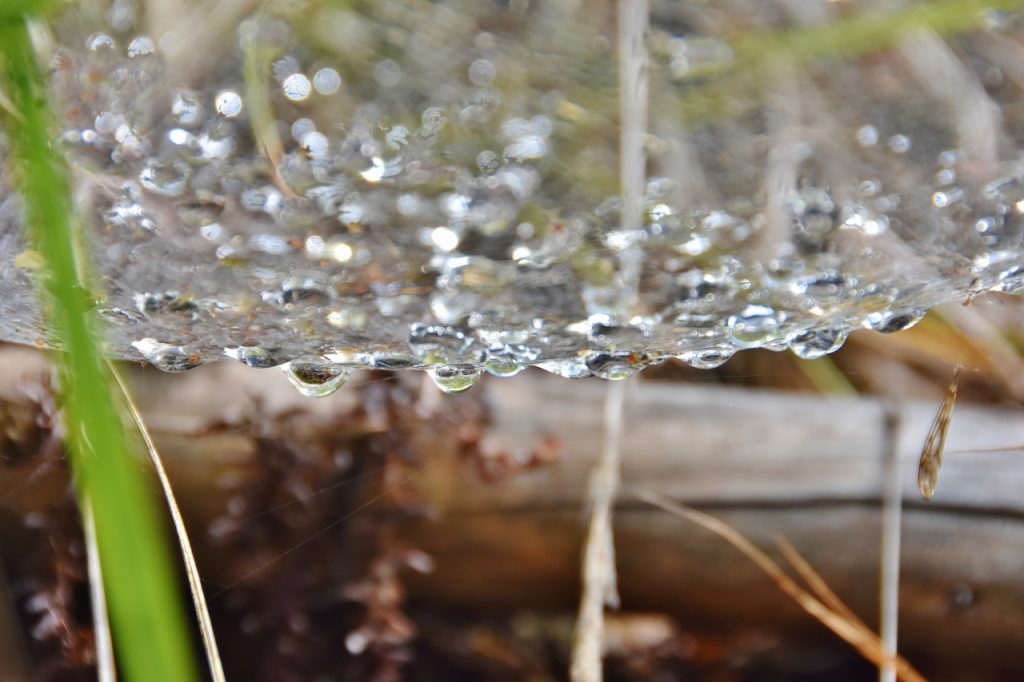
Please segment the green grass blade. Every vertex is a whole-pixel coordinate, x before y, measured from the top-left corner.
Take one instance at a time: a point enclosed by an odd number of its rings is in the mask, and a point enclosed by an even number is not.
[[[196,677],[183,606],[155,500],[148,493],[140,462],[132,453],[115,387],[102,358],[91,326],[95,324],[84,284],[79,279],[74,242],[69,182],[66,168],[53,147],[51,121],[46,102],[44,83],[34,56],[25,19],[12,20],[0,14],[0,83],[19,115],[2,115],[8,139],[8,158],[24,201],[31,239],[46,262],[40,276],[46,298],[46,313],[65,350],[54,355],[58,364],[67,432],[80,498],[90,500],[94,513],[99,551],[119,663],[128,680],[152,682],[185,682]]]
[[[140,411],[135,403],[121,374],[113,364],[108,363],[111,374],[123,397],[125,405],[142,438],[163,493],[179,544],[199,629],[209,668],[210,676],[213,682],[225,682],[226,679],[197,565],[182,515],[160,455],[154,443]]]

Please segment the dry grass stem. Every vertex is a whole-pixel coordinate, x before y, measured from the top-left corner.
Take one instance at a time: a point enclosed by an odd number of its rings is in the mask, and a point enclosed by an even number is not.
[[[840,599],[821,576],[784,536],[777,536],[776,545],[785,558],[823,603],[837,613],[857,623],[866,628],[867,627]]]
[[[863,656],[880,668],[894,668],[899,679],[915,682],[922,682],[926,679],[903,658],[888,651],[877,634],[873,632],[858,619],[845,615],[849,610],[844,606],[840,612],[801,587],[780,568],[773,560],[736,530],[721,520],[692,508],[677,504],[651,491],[639,491],[638,498],[669,513],[690,521],[720,536],[735,547],[769,576],[779,589],[792,599],[802,608],[856,649]],[[836,595],[829,590],[829,600]],[[806,561],[800,560],[801,564],[806,565]],[[822,582],[819,575],[815,580]]]
[[[582,571],[583,592],[580,603],[573,645],[570,675],[573,682],[599,682],[603,679],[602,666],[605,606],[618,607],[618,600],[613,533],[611,523],[613,502],[619,486],[620,451],[626,383],[621,381],[609,384],[606,396],[605,411],[605,430],[602,455],[593,472],[589,490],[590,520],[583,554]]]
[[[588,499],[591,516],[583,554],[582,577],[583,587],[573,644],[570,676],[573,682],[600,682],[603,678],[604,607],[618,607],[618,599],[612,519],[612,511],[620,480],[621,436],[626,387],[626,382],[620,381],[609,385],[606,395],[602,454],[591,476]],[[642,226],[646,168],[645,132],[648,127],[648,89],[646,35],[649,19],[648,0],[619,0],[617,11],[617,37],[620,128],[620,174],[622,209],[620,229],[628,232]],[[620,253],[624,302],[631,307],[638,292],[642,253],[636,245]]]
[[[899,601],[902,537],[902,516],[903,506],[901,472],[898,442],[899,426],[899,412],[888,405],[886,410],[887,442],[883,468],[879,580],[880,584],[879,605],[880,617],[879,630],[882,643],[886,651],[898,653]],[[895,682],[898,673],[893,666],[889,665],[879,669],[879,682]]]
[[[115,682],[117,678],[115,661],[101,564],[96,536],[95,522],[91,502],[87,499],[83,499],[81,508],[88,571],[96,655],[97,678],[99,682]]]

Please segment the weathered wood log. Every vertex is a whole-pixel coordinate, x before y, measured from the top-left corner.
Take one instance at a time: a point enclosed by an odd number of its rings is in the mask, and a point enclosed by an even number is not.
[[[922,504],[915,484],[920,450],[939,404],[916,403],[889,407],[872,399],[829,399],[808,395],[639,382],[629,400],[624,430],[623,495],[631,488],[645,488],[691,503],[736,504],[762,503],[779,505],[880,500],[884,457],[893,442],[898,451],[904,500],[911,505]],[[556,435],[565,446],[565,455],[552,465],[522,474],[496,488],[475,483],[471,472],[436,471],[434,493],[447,508],[460,511],[529,508],[548,505],[578,509],[583,499],[586,477],[599,452],[601,432],[599,426],[604,386],[596,381],[568,382],[537,375],[493,382],[489,388],[495,416],[493,438],[505,447],[526,446],[546,434]],[[1024,443],[1024,413],[1016,410],[959,406],[950,428],[938,490],[928,509],[953,508],[996,513],[1024,514],[1024,458],[1020,452],[964,452]],[[890,413],[897,417],[897,425],[890,427]]]
[[[916,490],[916,459],[938,404],[923,403],[891,407],[870,399],[827,400],[821,397],[639,381],[632,389],[626,416],[623,486],[616,517],[619,574],[625,609],[655,609],[673,614],[686,628],[764,628],[803,635],[822,631],[744,558],[718,538],[634,500],[635,490],[651,490],[719,514],[766,549],[778,533],[791,540],[856,612],[872,623],[877,609],[879,512],[884,457],[891,446],[898,451],[906,507],[902,554],[901,643],[908,656],[922,655],[934,665],[1009,674],[1024,669],[1017,652],[1024,641],[1024,476],[1024,454],[959,451],[1024,443],[1024,416],[1016,410],[957,407],[934,501],[921,502]],[[456,438],[441,421],[412,435],[431,461],[413,481],[438,511],[436,520],[403,522],[402,533],[409,543],[432,553],[438,565],[434,574],[409,578],[414,599],[486,610],[573,608],[578,594],[579,556],[587,475],[599,451],[602,382],[570,381],[530,372],[515,378],[484,382],[495,422],[486,437],[512,455],[552,435],[564,450],[557,460],[498,483],[487,483],[456,457]],[[259,416],[283,417],[295,437],[312,438],[376,428],[372,423],[351,423],[352,391],[315,401],[297,395],[280,372],[220,363],[174,377],[143,369],[130,372],[133,386],[177,486],[192,528],[203,528],[226,504],[214,483],[225,462],[247,456],[257,447],[252,430],[223,428]],[[0,404],[15,405],[24,400],[16,388],[19,380],[47,372],[45,362],[33,351],[18,349],[15,358],[0,352]],[[202,570],[213,583],[231,582],[214,553],[199,557]],[[411,409],[442,411],[452,398],[428,389]],[[17,509],[24,490],[13,497],[0,492],[0,506]],[[2,491],[16,484],[9,471],[3,473]],[[399,380],[414,382],[423,378],[410,373]]]
[[[880,518],[883,465],[889,447],[898,449],[905,504],[902,559],[901,640],[905,651],[943,669],[969,670],[983,651],[988,670],[1021,671],[1019,651],[1024,638],[1024,485],[1022,453],[957,452],[1024,442],[1024,416],[1019,411],[959,407],[955,413],[937,494],[931,503],[922,502],[916,488],[917,458],[938,405],[921,403],[891,407],[870,399],[826,400],[815,396],[639,383],[630,400],[624,433],[623,490],[615,524],[618,568],[624,608],[666,610],[686,625],[721,627],[770,626],[792,632],[808,632],[817,626],[747,560],[716,536],[630,499],[630,491],[649,490],[710,509],[767,549],[778,534],[789,538],[849,604],[870,623],[877,620]],[[546,434],[556,434],[566,449],[558,461],[496,485],[482,483],[463,467],[433,468],[425,474],[424,489],[444,510],[440,521],[408,527],[406,536],[439,560],[436,574],[413,578],[413,590],[432,599],[478,607],[482,603],[507,608],[572,607],[578,593],[578,546],[583,533],[582,507],[588,471],[599,453],[602,384],[567,382],[536,376],[491,385],[496,439],[506,447],[523,446]]]

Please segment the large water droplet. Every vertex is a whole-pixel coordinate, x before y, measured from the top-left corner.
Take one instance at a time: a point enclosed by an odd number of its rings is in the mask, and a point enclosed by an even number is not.
[[[452,394],[464,392],[477,383],[482,373],[481,369],[474,365],[463,364],[459,365],[451,365],[431,368],[428,372],[435,385],[443,391]]]
[[[166,372],[182,372],[194,368],[202,362],[198,352],[185,349],[184,347],[163,343],[147,337],[132,343],[133,347],[141,353],[152,365]]]
[[[303,395],[309,397],[324,397],[331,394],[344,385],[350,375],[350,370],[345,366],[313,358],[303,358],[287,363],[281,367],[291,384]]]
[[[839,328],[825,328],[823,329],[810,329],[799,332],[789,339],[789,348],[800,358],[810,360],[820,358],[837,350],[841,347],[847,336],[847,332]]]
[[[728,326],[730,337],[736,345],[742,348],[754,347],[762,345],[769,341],[778,330],[778,321],[775,315],[775,311],[768,307],[757,305],[746,306],[739,314],[731,316],[728,321]]]
[[[730,359],[736,352],[732,349],[721,349],[713,348],[683,353],[679,357],[680,360],[697,369],[713,369],[722,365]]]

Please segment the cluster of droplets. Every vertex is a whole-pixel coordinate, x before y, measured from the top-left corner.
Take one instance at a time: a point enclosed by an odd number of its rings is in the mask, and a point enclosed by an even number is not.
[[[720,366],[741,349],[764,348],[814,359],[835,351],[857,327],[892,333],[914,324],[929,306],[991,289],[1017,293],[1024,288],[1024,161],[981,164],[956,146],[954,126],[914,90],[894,88],[921,110],[920,132],[890,111],[903,100],[855,101],[821,83],[821,99],[843,95],[830,135],[797,140],[725,114],[681,132],[662,120],[645,136],[650,168],[639,225],[625,225],[617,178],[616,96],[603,101],[596,80],[616,71],[606,21],[582,21],[569,36],[552,33],[544,12],[526,13],[525,3],[414,4],[383,0],[358,12],[332,6],[315,22],[347,36],[327,49],[306,49],[324,38],[264,15],[241,20],[230,52],[199,74],[168,36],[137,35],[135,12],[110,12],[104,29],[54,52],[53,79],[64,127],[61,137],[76,168],[100,276],[115,285],[97,309],[111,325],[111,354],[144,358],[165,371],[181,371],[224,356],[254,368],[280,367],[304,395],[327,396],[356,368],[424,370],[445,392],[465,391],[485,373],[508,378],[533,365],[563,377],[620,380],[673,357],[701,370]],[[649,36],[653,111],[674,111],[716,73],[727,73],[738,62],[728,35],[676,35],[690,8],[656,7]],[[39,319],[25,287],[0,302],[5,320]],[[835,64],[854,83],[884,82],[864,64]],[[622,257],[639,253],[639,273],[631,282]],[[71,28],[92,20],[69,10]],[[501,25],[500,35],[478,29]],[[388,45],[376,56],[369,44]]]

